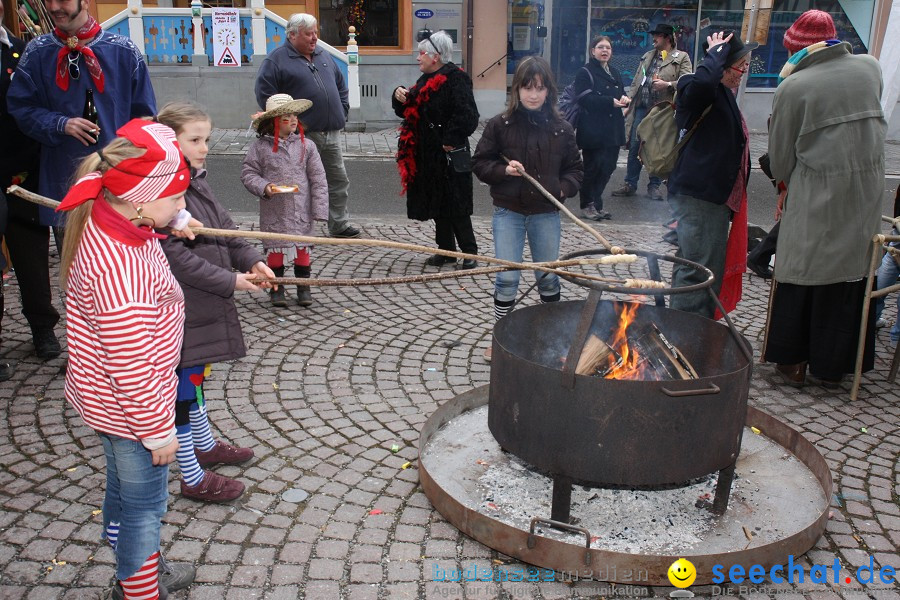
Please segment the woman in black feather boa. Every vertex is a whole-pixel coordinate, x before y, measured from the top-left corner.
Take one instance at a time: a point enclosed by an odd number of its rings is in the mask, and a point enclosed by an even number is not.
[[[392,103],[395,113],[402,118],[397,156],[398,167],[407,201],[408,218],[419,220],[434,219],[436,228],[435,240],[439,249],[455,251],[459,245],[460,251],[477,255],[477,245],[470,218],[473,211],[472,175],[468,137],[476,130],[479,116],[469,76],[452,62],[452,39],[443,31],[425,35],[419,45],[418,65],[423,74],[412,88],[397,87],[392,94]],[[452,258],[434,254],[425,261],[428,266],[437,266],[457,261]],[[475,268],[478,264],[472,258],[462,262],[463,269]]]

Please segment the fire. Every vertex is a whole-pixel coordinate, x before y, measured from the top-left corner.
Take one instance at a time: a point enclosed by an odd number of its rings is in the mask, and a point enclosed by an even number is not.
[[[632,347],[629,343],[627,335],[628,328],[635,321],[640,304],[636,303],[626,303],[619,315],[619,327],[614,333],[609,345],[621,356],[621,362],[606,375],[607,379],[640,380],[645,378],[646,365],[636,347]]]

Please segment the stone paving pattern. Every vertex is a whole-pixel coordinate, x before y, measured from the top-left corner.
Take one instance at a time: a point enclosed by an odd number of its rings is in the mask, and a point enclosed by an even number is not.
[[[257,456],[247,465],[218,468],[222,474],[240,479],[248,487],[242,499],[226,505],[202,504],[179,497],[177,468],[171,476],[169,509],[162,532],[163,550],[169,561],[191,561],[199,567],[196,584],[171,596],[177,599],[275,599],[596,598],[624,595],[604,583],[433,583],[433,570],[478,567],[516,568],[524,565],[464,536],[434,511],[417,483],[416,446],[421,425],[443,401],[489,381],[489,367],[480,356],[490,342],[492,282],[486,275],[434,283],[377,287],[315,288],[312,308],[271,309],[264,294],[238,293],[237,301],[248,346],[247,358],[214,366],[205,391],[214,428],[229,442],[254,448]],[[63,399],[63,357],[44,363],[33,357],[29,330],[19,308],[16,277],[7,277],[3,348],[6,358],[18,362],[15,377],[0,386],[0,599],[98,598],[110,586],[114,572],[112,551],[100,541],[104,467],[100,441]],[[786,421],[819,447],[832,469],[837,491],[826,533],[800,562],[805,565],[841,563],[852,568],[873,561],[900,569],[900,432],[900,396],[886,377],[892,355],[885,329],[879,331],[876,370],[865,376],[859,400],[850,403],[847,382],[840,392],[813,386],[798,390],[780,384],[770,365],[755,366],[750,395],[752,404]],[[333,278],[422,274],[423,256],[379,248],[343,250],[338,246],[319,246],[314,253],[313,274]],[[769,288],[766,281],[747,275],[744,299],[732,316],[758,352]],[[896,585],[855,589],[808,583],[778,586],[783,600],[850,598],[900,599]],[[398,217],[363,221],[366,236],[432,245],[432,227]],[[673,249],[659,240],[660,224],[601,226],[602,233],[615,242],[665,253]],[[567,223],[564,230],[564,252],[597,245],[586,233]],[[492,253],[489,221],[476,218],[476,233],[486,255]],[[283,501],[282,492],[298,486],[311,494],[303,504]],[[663,597],[673,588],[640,588],[635,594]],[[585,291],[567,283],[563,299],[583,298]],[[710,587],[694,587],[698,597],[714,593]],[[238,217],[242,229],[256,226],[251,219]],[[885,316],[896,319],[894,303],[889,301]]]

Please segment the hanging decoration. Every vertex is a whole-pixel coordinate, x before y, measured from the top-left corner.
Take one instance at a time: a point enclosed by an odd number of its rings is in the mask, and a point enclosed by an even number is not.
[[[358,29],[362,27],[366,19],[366,0],[351,0],[349,4],[348,19],[349,23],[357,27]]]

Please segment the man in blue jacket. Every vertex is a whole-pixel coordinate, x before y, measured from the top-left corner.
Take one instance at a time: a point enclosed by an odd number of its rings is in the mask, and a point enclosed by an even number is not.
[[[89,0],[44,0],[55,27],[53,32],[42,35],[31,41],[25,49],[12,76],[6,99],[8,110],[23,133],[41,144],[38,192],[58,201],[66,194],[78,164],[86,156],[103,147],[116,137],[116,130],[133,118],[151,116],[156,112],[155,98],[144,59],[130,39],[104,31],[88,11]],[[40,207],[38,228],[43,230],[43,243],[33,243],[28,268],[33,279],[49,280],[48,226],[54,226],[57,248],[61,248],[61,225],[52,209]],[[37,355],[41,358],[53,358],[61,353],[60,347],[53,331],[58,315],[42,320],[40,328],[30,318]],[[99,119],[97,125],[82,116],[88,91],[92,92]],[[44,302],[54,314],[48,294]],[[24,267],[24,263],[13,254],[13,261]],[[25,306],[26,317],[33,307]],[[11,230],[11,240],[17,235]]]
[[[750,51],[758,46],[756,42],[745,44],[731,32],[713,32],[707,39],[707,53],[694,74],[685,75],[678,80],[676,100],[676,120],[682,135],[702,119],[691,137],[682,150],[668,181],[669,200],[677,226],[679,247],[677,255],[705,266],[714,273],[713,291],[719,296],[725,272],[725,254],[732,215],[738,214],[746,202],[746,187],[749,174],[748,131],[734,95],[744,74],[749,68]],[[671,307],[712,318],[715,312],[715,303],[706,290],[685,294],[671,296]],[[693,268],[677,265],[673,269],[673,287],[688,286],[704,282],[707,277]],[[746,266],[742,259],[740,274]]]
[[[278,93],[289,94],[292,98],[312,100],[312,108],[303,114],[302,123],[307,136],[316,144],[325,169],[329,190],[329,208],[328,231],[332,237],[357,238],[362,232],[349,222],[348,200],[349,196],[349,181],[342,156],[340,132],[344,127],[349,110],[349,91],[342,73],[331,56],[318,46],[317,21],[311,14],[298,13],[291,15],[286,27],[287,40],[284,45],[272,51],[261,64],[255,86],[255,94],[259,107],[264,108],[269,97]]]

